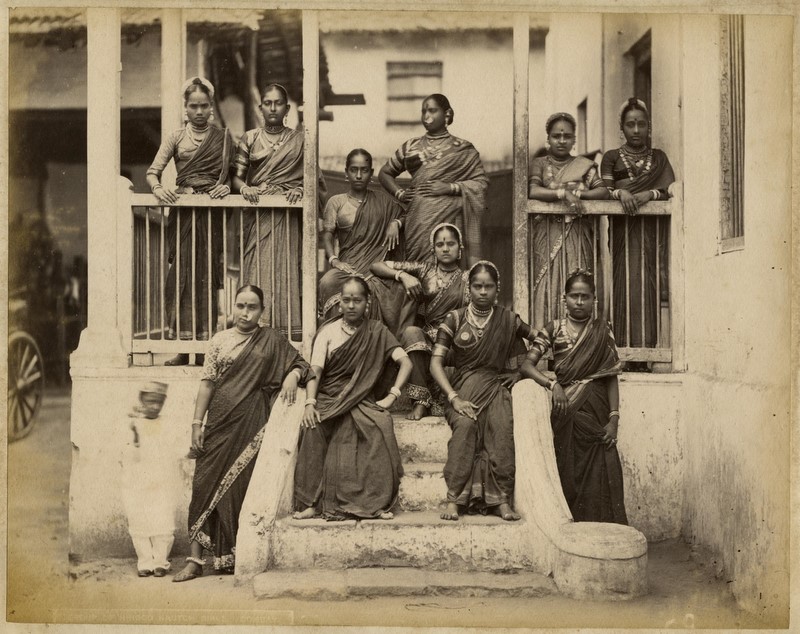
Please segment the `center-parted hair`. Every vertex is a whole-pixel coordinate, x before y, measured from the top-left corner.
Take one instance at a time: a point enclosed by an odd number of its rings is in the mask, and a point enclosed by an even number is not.
[[[559,112],[553,114],[547,119],[545,127],[546,129],[546,134],[549,136],[553,126],[560,121],[564,121],[568,123],[572,126],[574,133],[577,129],[576,121],[573,116],[565,112]]]
[[[587,284],[591,290],[592,294],[596,294],[596,289],[593,275],[590,271],[582,269],[578,269],[570,273],[565,282],[565,288],[564,286],[565,293],[569,293],[575,283],[582,282]]]
[[[271,83],[265,86],[261,94],[262,100],[268,91],[274,89],[280,92],[287,103],[289,102],[288,92],[286,88],[280,84],[276,83]]]
[[[265,306],[264,299],[264,294],[261,288],[252,284],[248,284],[243,286],[236,291],[236,297],[244,292],[252,292],[258,296],[262,308],[266,307]]]
[[[478,273],[483,272],[487,272],[496,284],[499,285],[500,278],[498,268],[491,262],[482,260],[472,266],[469,271],[469,283],[471,284]]]
[[[214,95],[214,87],[209,81],[199,77],[194,77],[187,82],[184,86],[183,96],[184,104],[186,104],[193,93],[198,92],[204,93],[209,99],[209,101],[213,101]]]
[[[358,275],[349,275],[344,281],[342,285],[342,293],[346,285],[350,283],[356,283],[360,285],[363,291],[366,298],[368,298],[372,295],[366,280],[362,276]]]
[[[355,148],[349,152],[346,158],[346,169],[349,167],[353,159],[358,156],[363,156],[367,161],[371,170],[373,167],[373,160],[372,156],[366,149],[360,148]]]
[[[434,93],[425,98],[423,101],[433,100],[436,104],[446,112],[445,117],[447,125],[453,124],[454,116],[454,111],[448,99],[445,95],[438,93]]]

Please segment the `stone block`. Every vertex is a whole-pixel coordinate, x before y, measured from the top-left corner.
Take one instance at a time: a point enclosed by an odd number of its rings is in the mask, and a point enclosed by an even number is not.
[[[394,415],[394,429],[403,462],[426,463],[437,462],[444,463],[447,458],[447,445],[451,436],[451,431],[443,417],[426,417],[418,421],[408,420],[402,415]]]
[[[447,490],[443,475],[444,463],[405,463],[404,468],[404,474],[401,479],[398,500],[398,508],[404,511],[436,510],[444,507],[445,503]]]

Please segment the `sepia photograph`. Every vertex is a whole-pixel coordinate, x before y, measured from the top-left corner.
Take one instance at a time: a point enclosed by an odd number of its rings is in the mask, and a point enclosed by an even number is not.
[[[96,631],[183,626],[258,628],[611,630],[689,629],[791,631],[797,531],[797,373],[798,230],[795,221],[798,5],[794,2],[742,3],[455,2],[246,1],[78,3],[27,0],[0,10],[5,97],[4,154],[7,373],[5,619],[6,631]]]

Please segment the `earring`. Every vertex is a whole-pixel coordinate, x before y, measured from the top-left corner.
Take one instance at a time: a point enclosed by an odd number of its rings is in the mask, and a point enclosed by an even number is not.
[[[284,127],[287,125],[288,117],[288,115],[285,115],[283,119],[283,123]]]
[[[211,121],[215,120],[215,116],[214,114],[213,107],[210,112],[209,119],[209,121]]]
[[[577,149],[573,144],[573,146],[570,151],[570,155],[574,157],[578,155]]]
[[[461,247],[459,247],[459,249],[457,259],[461,260],[463,252],[463,248]]]
[[[546,140],[544,144],[545,148],[545,149],[549,151],[551,148],[551,146],[549,140]]]
[[[340,314],[344,313],[343,312],[343,310],[341,304],[337,304],[337,309]]]
[[[494,306],[497,306],[498,304],[498,299],[496,296],[493,303]]]
[[[624,135],[622,130],[620,130],[618,134],[620,140],[624,140]]]
[[[185,111],[184,110],[183,117],[183,123],[185,124],[189,122],[188,113]]]

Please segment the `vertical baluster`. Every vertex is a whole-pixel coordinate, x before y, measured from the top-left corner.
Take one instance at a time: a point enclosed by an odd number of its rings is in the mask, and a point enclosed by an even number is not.
[[[243,207],[238,209],[239,213],[239,227],[238,231],[239,237],[239,278],[238,287],[241,288],[244,284],[244,220]]]
[[[191,206],[191,218],[192,222],[191,233],[191,332],[191,341],[196,340],[197,330],[197,319],[196,310],[197,306],[196,291],[196,249],[197,245],[196,232],[196,216],[197,208]]]
[[[573,223],[578,223],[573,225],[573,232],[576,238],[578,246],[578,253],[577,268],[583,268],[583,230],[585,226],[583,217],[577,217],[573,219]]]
[[[277,295],[278,295],[275,284],[275,265],[276,261],[275,252],[276,243],[275,228],[275,212],[274,208],[270,208],[270,257],[270,273],[271,293],[270,312],[271,318],[270,325],[274,328],[276,327],[275,308],[275,300]]]
[[[254,211],[255,215],[256,231],[255,251],[256,259],[256,285],[263,289],[261,277],[261,231],[260,224],[261,212],[260,208]]]
[[[646,255],[645,248],[645,227],[646,221],[644,217],[639,220],[640,230],[640,273],[641,277],[640,282],[640,307],[641,313],[640,317],[642,344],[642,347],[646,347],[645,325],[646,309],[647,302],[646,299],[646,287],[650,287],[646,282],[646,272],[645,259]]]
[[[561,215],[561,250],[560,248],[561,257],[560,270],[561,268],[560,283],[560,287],[556,289],[556,296],[558,297],[561,293],[564,287],[564,283],[568,274],[567,268],[566,251],[567,228],[566,215]],[[560,318],[566,317],[561,313]]]
[[[212,210],[210,206],[207,209],[207,298],[207,336],[209,340],[214,332],[213,314],[212,310],[213,302],[212,294],[216,295],[217,289],[213,286],[212,263]]]
[[[150,208],[144,207],[145,215],[145,330],[146,334],[145,339],[150,339],[151,335],[150,312],[151,308],[150,301],[150,294],[151,290],[150,283],[151,270],[150,263],[151,254],[150,233]]]
[[[545,254],[546,263],[545,286],[545,324],[554,318],[555,311],[553,310],[551,292],[552,294],[551,283],[551,262],[550,258],[551,248],[549,231],[551,222],[551,216],[547,215],[543,215],[542,220],[545,229],[546,241],[546,250]]]
[[[162,340],[166,337],[165,320],[165,313],[166,309],[165,304],[165,263],[166,259],[165,252],[165,226],[166,220],[163,206],[159,206],[160,217],[159,262],[159,293],[160,305],[159,310],[160,316],[161,338]]]
[[[527,256],[529,272],[528,279],[532,285],[536,279],[535,260],[534,236],[535,228],[535,221],[532,215],[528,214],[526,219],[527,225]],[[531,289],[530,298],[530,313],[531,324],[534,324],[536,317],[535,307],[536,301],[536,294],[535,289]]]
[[[655,262],[656,302],[656,335],[657,347],[662,347],[660,310],[661,312],[661,299],[660,278],[661,272],[660,249],[660,217],[655,215],[655,230],[656,234],[655,239]]]
[[[612,324],[616,326],[614,310],[614,228],[614,222],[612,216],[607,216],[608,228],[608,245],[609,265],[604,267],[604,271],[610,273],[607,277],[609,304],[609,319]]]
[[[286,227],[285,240],[285,254],[286,252],[285,263],[287,272],[286,277],[287,286],[286,287],[286,303],[288,338],[291,342],[293,339],[292,327],[293,323],[292,321],[291,298],[294,296],[295,290],[291,283],[292,266],[291,265],[292,260],[290,246],[290,214],[295,213],[287,207],[284,211],[284,223]],[[302,226],[299,235],[302,236]]]
[[[180,289],[181,259],[180,241],[181,229],[181,216],[179,207],[173,207],[171,212],[176,214],[176,234],[175,265],[174,303],[175,319],[175,324],[176,338],[180,339],[181,325],[181,298],[179,290]]]
[[[598,263],[597,252],[597,242],[599,233],[598,220],[599,216],[592,216],[591,221],[592,266],[592,271],[595,276],[595,284],[596,288],[595,299],[593,314],[594,319],[598,317],[599,296],[598,296],[597,291],[600,286],[599,282],[601,275],[598,270],[597,261]]]
[[[625,267],[625,308],[626,338],[626,347],[631,347],[630,316],[630,272],[629,249],[629,217],[626,215],[624,219],[624,245]]]
[[[219,313],[223,315],[225,327],[227,327],[228,321],[228,304],[227,299],[229,294],[228,281],[227,236],[227,209],[222,209],[222,265],[223,301],[223,305],[219,307]]]

